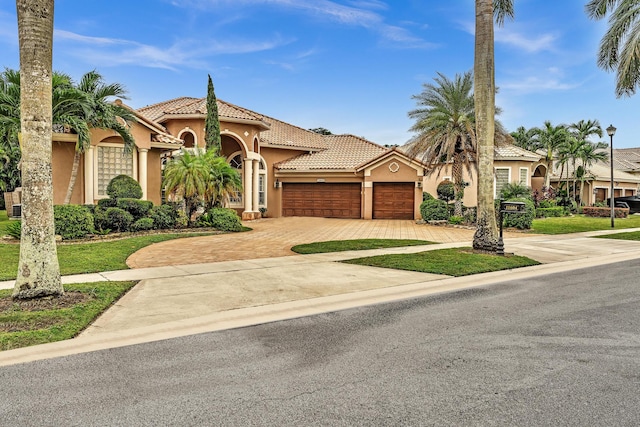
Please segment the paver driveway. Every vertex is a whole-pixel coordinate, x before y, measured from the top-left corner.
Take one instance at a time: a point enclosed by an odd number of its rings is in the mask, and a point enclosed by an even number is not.
[[[372,238],[403,239],[418,239],[443,243],[467,241],[471,244],[474,230],[459,228],[420,225],[410,220],[357,220],[301,217],[290,217],[286,218],[269,218],[245,223],[253,231],[247,232],[179,239],[159,243],[146,247],[130,256],[126,263],[132,268],[136,268],[203,263],[287,256],[295,254],[289,249],[294,245],[321,241]]]

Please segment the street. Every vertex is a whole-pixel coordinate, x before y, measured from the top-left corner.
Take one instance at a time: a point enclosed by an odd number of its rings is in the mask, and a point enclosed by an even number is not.
[[[204,334],[0,368],[0,426],[90,426],[96,425],[140,426],[177,425],[225,426],[492,425],[640,425],[640,259],[627,262],[504,283],[463,291],[220,332]]]

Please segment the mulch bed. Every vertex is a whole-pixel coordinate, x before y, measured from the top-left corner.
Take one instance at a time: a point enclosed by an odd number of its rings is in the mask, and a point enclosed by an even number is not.
[[[60,297],[50,297],[22,300],[14,300],[11,296],[0,298],[0,314],[4,314],[11,311],[40,311],[65,308],[89,301],[93,299],[91,296],[81,292],[73,291],[69,291]]]

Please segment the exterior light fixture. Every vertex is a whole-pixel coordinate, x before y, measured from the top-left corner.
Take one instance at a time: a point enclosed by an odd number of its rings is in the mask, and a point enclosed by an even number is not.
[[[606,130],[608,135],[610,136],[610,196],[611,222],[611,228],[614,228],[615,208],[614,183],[613,148],[613,137],[617,129],[611,124]]]

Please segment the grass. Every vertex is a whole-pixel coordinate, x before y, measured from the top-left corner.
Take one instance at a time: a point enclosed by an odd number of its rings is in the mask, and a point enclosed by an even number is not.
[[[599,238],[616,239],[623,240],[640,241],[640,232],[636,231],[637,232],[631,232],[612,234],[606,235],[596,236],[594,236]]]
[[[8,225],[9,221],[7,213],[5,210],[0,210],[0,237],[6,234],[6,226]]]
[[[97,283],[74,284],[65,286],[65,297],[59,302],[57,298],[38,302],[38,306],[33,307],[34,301],[20,302],[15,302],[10,299],[12,290],[0,290],[0,302],[4,304],[0,314],[0,350],[5,350],[64,340],[75,337],[98,317],[102,313],[130,289],[134,286],[135,282],[101,282]],[[68,303],[61,303],[66,298]]]
[[[174,239],[206,235],[210,233],[178,233],[176,234],[158,234],[134,237],[117,240],[99,242],[64,244],[57,247],[60,270],[62,275],[91,273],[124,269],[129,269],[125,261],[133,253],[142,248],[151,244]],[[6,280],[15,279],[18,266],[19,250],[19,244],[0,244],[0,280]]]
[[[610,229],[611,222],[610,218],[600,218],[588,217],[581,215],[577,215],[569,217],[560,217],[537,219],[533,221],[531,232],[545,234],[561,234],[594,231]],[[626,218],[616,218],[614,222],[616,229],[635,228],[640,227],[640,215],[632,215]]]
[[[453,276],[457,277],[488,272],[538,265],[537,261],[521,256],[503,256],[475,253],[469,248],[454,248],[421,252],[413,254],[394,254],[360,258],[343,261],[352,264],[388,268]]]
[[[386,248],[435,244],[433,242],[421,240],[399,239],[359,239],[357,240],[331,241],[319,242],[297,245],[291,248],[292,251],[301,254],[310,254],[358,250],[362,250]]]

